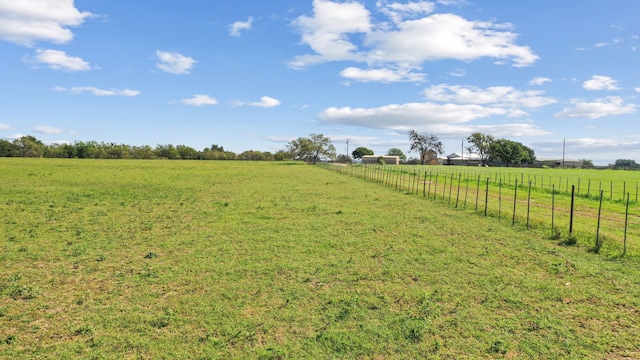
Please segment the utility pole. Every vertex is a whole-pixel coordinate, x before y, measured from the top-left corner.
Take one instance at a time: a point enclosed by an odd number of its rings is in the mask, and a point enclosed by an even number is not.
[[[461,160],[464,160],[464,139],[462,139],[461,152]]]

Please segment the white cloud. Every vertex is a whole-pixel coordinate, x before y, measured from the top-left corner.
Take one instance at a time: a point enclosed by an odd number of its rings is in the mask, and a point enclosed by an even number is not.
[[[438,104],[427,102],[420,103],[393,104],[375,108],[330,107],[321,112],[319,116],[323,122],[379,129],[404,130],[426,128],[430,128],[436,125],[457,124],[468,122],[472,120],[498,115],[507,116],[511,114],[511,110],[494,107],[486,107],[477,105]]]
[[[341,76],[348,79],[361,82],[385,82],[385,83],[410,81],[411,82],[419,82],[424,81],[425,75],[421,73],[415,73],[408,69],[400,69],[396,70],[390,69],[368,69],[364,70],[356,67],[348,67],[340,73]]]
[[[599,99],[594,102],[585,102],[577,100],[572,101],[572,107],[565,108],[562,112],[556,114],[555,117],[560,118],[582,118],[595,119],[612,115],[618,115],[631,114],[636,112],[636,104],[629,104],[625,105],[623,99],[619,97],[607,97],[603,99]]]
[[[252,106],[266,108],[270,108],[278,106],[281,104],[280,100],[266,96],[262,96],[259,102],[253,102],[248,105]]]
[[[548,82],[552,82],[552,80],[548,78],[544,77],[536,77],[530,81],[529,84],[533,86],[540,85],[542,85]]]
[[[174,74],[189,74],[191,70],[197,61],[190,57],[182,55],[176,52],[172,52],[160,51],[156,51],[156,55],[159,61],[156,65],[158,68],[166,72]]]
[[[93,16],[90,12],[80,12],[75,6],[73,0],[0,0],[0,39],[26,46],[30,46],[39,41],[44,41],[56,43],[68,43],[74,36],[69,27],[80,26],[86,18]]]
[[[86,92],[91,93],[96,96],[120,96],[133,97],[139,95],[141,91],[126,89],[122,90],[114,89],[102,89],[95,87],[88,86],[90,87],[71,87],[73,88],[55,87],[54,90],[56,91],[63,92],[67,92],[73,94],[80,94]]]
[[[516,107],[535,108],[557,103],[555,99],[542,96],[544,91],[520,91],[512,87],[504,86],[498,86],[482,89],[472,86],[463,86],[442,84],[429,87],[425,91],[427,99],[436,101],[485,105],[489,104],[502,107]]]
[[[379,2],[380,10],[392,18],[393,24],[383,23],[374,26],[369,12],[362,3],[354,2],[339,3],[328,0],[314,0],[313,4],[314,12],[312,17],[302,15],[294,23],[302,34],[302,42],[310,46],[314,53],[295,57],[289,64],[292,68],[301,68],[325,62],[338,61],[356,61],[386,67],[381,65],[393,64],[397,67],[419,68],[424,62],[446,59],[469,61],[485,57],[491,57],[501,60],[512,59],[514,66],[529,66],[539,59],[529,47],[515,45],[517,35],[510,31],[512,26],[508,24],[497,24],[492,22],[470,21],[453,14],[435,14],[423,17],[418,16],[430,11],[431,6],[425,2],[403,4]],[[407,20],[407,16],[419,18]]]
[[[316,55],[306,55],[298,56],[288,64],[294,68],[303,68],[307,66],[330,61],[353,60],[363,60],[365,56],[356,53],[358,47],[349,41],[348,34],[363,33],[368,33],[371,27],[369,11],[361,4],[356,2],[341,3],[325,0],[313,0],[314,17],[302,16],[293,22],[302,31],[302,42],[309,45],[316,53]]]
[[[624,40],[622,39],[623,38],[617,37],[608,42],[601,42],[594,45],[594,47],[603,47],[616,45],[622,42]]]
[[[59,70],[70,72],[87,71],[91,69],[90,64],[79,57],[73,57],[66,54],[66,52],[57,50],[47,50],[37,49],[35,59],[29,61],[31,61],[47,65],[50,69]]]
[[[461,68],[456,68],[458,69],[455,69],[450,72],[449,71],[449,75],[456,77],[464,77],[467,75],[466,70]]]
[[[76,132],[70,131],[66,131],[59,128],[43,125],[38,125],[40,126],[35,126],[32,130],[33,132],[43,134],[73,134]]]
[[[16,134],[9,135],[4,138],[11,140],[15,140],[23,137],[27,135],[25,135],[20,133],[16,133]]]
[[[408,18],[415,18],[422,14],[427,14],[432,13],[435,9],[435,3],[428,1],[423,1],[403,3],[399,3],[382,0],[377,2],[378,10],[386,15],[396,24],[401,22]]]
[[[0,131],[8,130],[12,128],[10,126],[6,124],[0,123]]]
[[[408,103],[406,104],[396,104],[375,108],[329,108],[320,113],[319,117],[322,122],[329,124],[337,124],[375,129],[386,129],[401,132],[405,132],[411,129],[418,131],[437,134],[443,138],[459,138],[474,132],[490,133],[496,136],[536,136],[550,134],[546,131],[530,123],[511,123],[476,125],[470,121],[496,116],[510,116],[512,111],[508,109],[475,105],[467,105],[423,103]]]
[[[44,134],[61,134],[66,132],[61,129],[58,128],[42,125],[33,128],[32,130],[37,133]]]
[[[370,54],[373,59],[383,61],[404,62],[417,64],[427,61],[446,59],[455,59],[465,61],[469,61],[484,57],[491,57],[499,59],[513,58],[514,66],[527,66],[533,64],[538,58],[529,48],[515,45],[516,35],[508,31],[508,25],[476,21],[469,21],[457,15],[451,14],[435,14],[418,20],[402,22],[395,31],[376,31],[368,36],[368,42],[374,46],[374,50]]]
[[[640,93],[640,87],[637,87],[633,89],[635,90],[635,91]]]
[[[583,88],[587,90],[618,90],[620,89],[617,85],[616,81],[609,77],[605,76],[594,75],[591,80],[588,80],[583,83]]]
[[[239,37],[241,32],[242,31],[251,29],[253,20],[253,17],[249,17],[247,21],[246,22],[238,21],[233,23],[230,27],[229,34],[232,36]]]
[[[181,100],[181,103],[192,106],[215,105],[219,102],[215,99],[203,94],[195,94],[192,98],[186,99]]]

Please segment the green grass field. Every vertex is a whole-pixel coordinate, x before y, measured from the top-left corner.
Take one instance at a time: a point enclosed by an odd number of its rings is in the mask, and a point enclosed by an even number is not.
[[[631,171],[563,169],[526,169],[436,166],[385,166],[373,165],[337,166],[329,163],[325,168],[381,185],[469,211],[498,218],[500,222],[545,232],[559,239],[575,241],[589,250],[609,256],[640,256],[640,204],[637,191],[640,172]],[[573,192],[573,213],[570,212]],[[601,184],[607,184],[605,192]]]
[[[640,263],[636,257],[614,258],[586,252],[579,246],[562,246],[540,233],[523,231],[499,219],[457,209],[441,201],[431,201],[357,178],[307,165],[273,162],[247,162],[0,159],[0,358],[156,359],[161,358],[225,359],[297,359],[516,358],[611,359],[640,357],[640,341],[637,335],[640,322]]]

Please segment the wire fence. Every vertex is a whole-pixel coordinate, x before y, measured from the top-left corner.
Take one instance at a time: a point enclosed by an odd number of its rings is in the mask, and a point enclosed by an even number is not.
[[[485,216],[496,217],[502,222],[531,229],[548,231],[550,237],[568,245],[579,243],[588,245],[588,249],[593,252],[619,256],[640,255],[640,204],[638,200],[638,182],[582,179],[576,175],[561,177],[522,172],[514,173],[507,171],[483,171],[458,169],[454,170],[431,166],[352,165],[323,164],[325,168],[411,194]]]

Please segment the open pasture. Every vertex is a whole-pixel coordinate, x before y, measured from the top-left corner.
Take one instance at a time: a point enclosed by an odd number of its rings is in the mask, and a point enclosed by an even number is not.
[[[638,191],[640,172],[631,171],[564,169],[499,168],[439,166],[387,166],[375,165],[346,167],[329,165],[328,168],[402,191],[445,203],[450,206],[498,218],[503,223],[542,231],[558,240],[578,243],[585,246],[588,250],[612,256],[640,256],[640,204]]]
[[[2,158],[0,168],[0,358],[158,359],[163,358],[223,359],[236,358],[267,359],[359,358],[364,359],[447,358],[640,358],[637,333],[640,322],[640,267],[636,257],[611,258],[586,252],[580,247],[563,246],[536,232],[528,232],[496,218],[467,213],[447,204],[448,194],[433,201],[317,167],[292,163],[264,162],[56,160]]]

